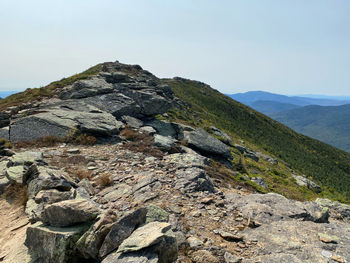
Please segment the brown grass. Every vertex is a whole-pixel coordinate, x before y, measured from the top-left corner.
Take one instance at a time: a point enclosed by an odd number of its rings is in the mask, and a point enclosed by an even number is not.
[[[107,173],[102,173],[104,174],[100,174],[95,181],[97,185],[101,187],[105,187],[109,186],[113,184],[113,179],[111,174]]]
[[[73,167],[71,168],[67,168],[66,170],[69,175],[73,178],[78,178],[81,182],[81,180],[86,179],[91,180],[92,176],[91,172],[85,169],[83,169],[79,168],[77,169]]]
[[[19,206],[25,206],[27,201],[28,201],[28,192],[27,187],[20,184],[14,183],[16,184],[11,184],[9,185],[4,189],[3,196],[8,202]]]
[[[42,147],[50,147],[55,146],[60,143],[64,143],[64,139],[54,136],[45,136],[37,139],[15,142],[14,145],[17,148],[23,148]]]
[[[158,148],[153,146],[154,142],[154,140],[152,136],[148,134],[143,134],[138,132],[134,130],[129,127],[126,127],[125,129],[121,131],[120,135],[124,137],[130,141],[122,146],[124,147],[122,148],[135,152],[141,152],[147,155],[153,156],[156,157],[160,157],[164,156],[164,153]]]
[[[14,145],[17,148],[22,148],[43,147],[51,147],[61,143],[70,143],[80,145],[85,145],[89,146],[94,145],[98,142],[97,141],[96,137],[86,134],[85,133],[81,134],[76,131],[74,131],[69,133],[65,138],[61,138],[56,136],[44,136],[40,138],[32,140],[30,140],[15,142]],[[6,143],[7,148],[9,148],[10,144]]]

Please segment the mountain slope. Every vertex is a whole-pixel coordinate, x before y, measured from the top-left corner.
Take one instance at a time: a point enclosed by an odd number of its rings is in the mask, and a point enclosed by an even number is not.
[[[350,104],[346,105],[330,107],[318,106],[308,106],[271,115],[273,118],[298,132],[325,142],[343,150],[350,151]]]
[[[350,201],[350,154],[316,140],[297,133],[283,125],[261,114],[242,104],[231,99],[203,83],[199,82],[181,79],[178,79],[164,81],[169,84],[177,96],[188,104],[184,111],[174,112],[174,119],[182,119],[197,125],[203,126],[213,124],[217,127],[224,130],[235,137],[243,139],[254,145],[271,153],[290,164],[293,168],[297,169],[313,178],[324,185],[328,186],[331,193],[339,191],[345,200]]]
[[[275,113],[281,112],[283,111],[295,109],[301,107],[294,104],[285,103],[281,103],[276,101],[260,100],[256,101],[255,101],[249,104],[249,106],[258,111],[264,114],[269,115]]]
[[[102,63],[84,72],[51,84],[46,87],[26,91],[6,98],[0,102],[0,109],[6,109],[10,106],[16,106],[9,111],[15,119],[10,129],[13,138],[21,138],[33,133],[33,121],[37,124],[35,138],[42,133],[41,124],[49,122],[52,126],[52,116],[57,122],[51,131],[56,131],[63,134],[70,130],[66,122],[62,122],[63,115],[58,116],[55,111],[60,110],[60,114],[66,114],[68,110],[80,109],[79,115],[74,115],[70,123],[77,125],[85,132],[98,133],[98,137],[112,134],[115,130],[120,129],[120,119],[122,115],[129,114],[135,117],[145,118],[152,112],[158,112],[154,106],[162,105],[163,109],[168,107],[164,102],[164,98],[159,96],[171,97],[168,84],[176,97],[178,106],[168,112],[169,120],[174,120],[209,130],[209,127],[214,126],[226,132],[238,143],[242,140],[253,150],[275,156],[284,162],[283,167],[279,167],[279,171],[269,164],[264,164],[263,170],[258,164],[248,164],[255,168],[246,174],[252,176],[265,175],[270,181],[276,191],[297,199],[309,199],[315,196],[309,192],[301,193],[295,186],[290,184],[291,172],[287,169],[288,165],[299,174],[302,173],[321,184],[325,187],[321,195],[343,201],[350,202],[350,155],[342,151],[318,141],[296,133],[289,128],[214,90],[204,83],[177,78],[160,80],[137,65],[133,66],[116,63]],[[245,165],[238,162],[240,155],[236,151],[233,165],[235,168]],[[68,95],[72,98],[79,97],[73,101],[63,99],[58,104],[49,100],[63,98]],[[94,123],[102,120],[105,124],[97,129]],[[281,178],[289,178],[285,182],[289,187],[282,187]],[[107,83],[113,81],[125,81],[125,84]],[[84,91],[84,99],[80,94],[77,90]],[[104,115],[98,112],[102,110],[107,111]],[[47,113],[41,113],[40,108],[44,109]],[[114,108],[114,103],[122,105]],[[102,98],[110,100],[103,103]],[[96,87],[100,83],[106,86]],[[129,96],[130,100],[125,100],[125,96]],[[91,105],[89,110],[85,105]],[[5,128],[0,131],[8,132]],[[97,95],[108,93],[104,96]],[[34,105],[38,110],[33,110]],[[113,120],[113,115],[118,121]],[[283,177],[277,177],[282,173]]]

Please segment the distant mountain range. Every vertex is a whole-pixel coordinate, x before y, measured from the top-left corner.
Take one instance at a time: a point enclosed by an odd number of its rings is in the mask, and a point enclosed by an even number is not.
[[[349,97],[334,97],[318,95],[304,95],[309,97],[295,96],[288,96],[260,91],[252,91],[252,92],[233,94],[228,96],[260,112],[265,114],[300,133],[314,138],[327,143],[336,147],[350,152],[350,102]]]
[[[4,98],[13,94],[18,93],[18,91],[0,91],[0,98]]]

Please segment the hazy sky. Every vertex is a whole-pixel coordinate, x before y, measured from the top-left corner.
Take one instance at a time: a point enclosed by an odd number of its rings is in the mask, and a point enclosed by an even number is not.
[[[160,77],[180,76],[203,81],[226,94],[252,90],[262,90],[287,94],[315,93],[320,94],[350,95],[350,0],[172,0],[4,0],[0,0],[0,90],[18,90],[46,85],[50,82],[79,72],[100,62],[118,60],[123,63],[138,64]]]

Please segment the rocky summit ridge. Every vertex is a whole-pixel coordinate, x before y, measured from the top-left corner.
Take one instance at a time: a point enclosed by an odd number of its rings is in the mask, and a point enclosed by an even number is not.
[[[114,63],[102,63],[99,71],[86,78],[77,80],[55,91],[52,95],[4,109],[0,116],[1,136],[15,145],[11,150],[7,141],[1,141],[0,180],[1,206],[0,215],[0,262],[64,263],[68,262],[137,263],[206,262],[210,263],[261,262],[350,262],[350,206],[322,198],[311,201],[297,201],[269,191],[269,185],[261,176],[250,178],[244,173],[247,163],[266,165],[270,170],[280,165],[291,173],[291,178],[281,177],[280,181],[287,180],[301,191],[308,191],[315,195],[323,191],[321,186],[294,171],[278,158],[251,149],[242,142],[238,144],[223,130],[210,126],[207,130],[179,122],[169,121],[167,112],[173,108],[184,109],[188,105],[175,96],[170,86],[139,66]],[[25,211],[17,210],[19,199]],[[239,173],[243,173],[239,180],[233,177]],[[235,162],[240,155],[240,162]],[[14,244],[12,240],[20,240]]]

